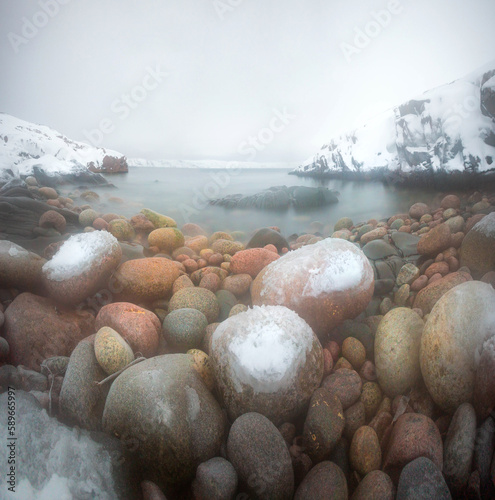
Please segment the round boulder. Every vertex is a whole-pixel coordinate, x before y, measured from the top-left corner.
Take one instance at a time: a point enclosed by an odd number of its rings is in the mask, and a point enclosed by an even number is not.
[[[146,477],[161,486],[178,484],[193,480],[198,465],[218,455],[224,432],[224,423],[221,409],[191,364],[191,356],[184,354],[170,354],[152,358],[132,366],[126,370],[113,382],[107,397],[102,419],[103,429],[107,432],[117,435],[130,443],[134,443],[136,458]]]
[[[495,270],[495,212],[487,215],[468,232],[462,242],[460,251],[461,259],[461,266],[467,266],[470,270],[474,278],[478,279],[488,272]]]
[[[87,233],[76,234],[65,241],[53,258],[43,265],[43,285],[51,297],[63,304],[74,305],[79,303],[106,287],[107,282],[109,278],[119,264],[122,256],[122,250],[116,238],[106,231],[96,231]]]
[[[277,306],[257,307],[231,317],[220,324],[212,334],[210,356],[221,398],[232,420],[246,412],[255,411],[264,415],[278,425],[292,420],[306,407],[315,389],[319,386],[323,373],[323,357],[321,345],[308,324],[292,311],[284,307]]]
[[[495,291],[490,285],[476,281],[470,281],[454,287],[439,300],[433,308],[426,322],[421,341],[420,358],[421,371],[428,390],[435,402],[446,412],[454,412],[463,402],[470,402],[473,395],[477,360],[480,356],[484,342],[495,334]]]
[[[229,460],[236,470],[240,480],[247,485],[249,492],[256,498],[262,500],[289,500],[293,497],[294,483],[294,474],[290,454],[284,439],[273,423],[260,413],[250,412],[238,417],[231,427],[227,443],[227,453]]]
[[[195,287],[191,288],[187,287],[180,290],[175,293],[169,303],[169,313],[178,309],[189,308],[195,309],[201,312],[206,316],[208,323],[214,322],[217,318],[220,312],[220,308],[218,300],[214,293],[204,288]]]
[[[187,308],[172,310],[165,318],[163,322],[163,327],[162,331],[165,338],[171,346],[185,350],[195,348],[200,346],[204,336],[208,322],[207,317],[197,309]]]
[[[421,374],[419,359],[422,332],[424,327],[424,323],[419,315],[409,308],[402,307],[393,309],[386,314],[379,324],[375,337],[375,364],[378,381],[385,394],[392,398],[400,394],[404,394],[420,380]]]
[[[329,238],[288,253],[269,265],[257,276],[252,286],[252,297],[253,305],[281,305],[293,310],[306,320],[318,336],[323,336],[345,320],[354,318],[364,311],[373,295],[374,285],[373,270],[368,260],[359,248],[345,240]]]
[[[102,327],[96,334],[94,343],[95,347],[95,352],[96,358],[99,364],[108,375],[110,375],[124,368],[134,360],[134,355],[129,345],[116,331],[108,327]]]

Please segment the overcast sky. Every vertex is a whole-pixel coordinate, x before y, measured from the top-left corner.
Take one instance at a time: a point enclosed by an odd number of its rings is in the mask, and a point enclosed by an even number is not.
[[[456,79],[495,59],[494,0],[121,0],[0,0],[0,56],[1,60],[0,111],[56,129],[71,138],[116,150],[130,157],[154,159],[219,159],[299,162],[312,155],[334,135],[351,128],[375,114],[431,88]]]

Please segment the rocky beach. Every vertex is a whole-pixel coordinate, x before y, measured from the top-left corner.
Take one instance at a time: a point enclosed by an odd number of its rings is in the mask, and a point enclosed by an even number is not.
[[[170,215],[142,207],[130,217],[97,208],[98,193],[74,188],[72,197],[61,195],[60,187],[43,185],[30,175],[2,187],[2,237],[0,245],[0,407],[15,402],[16,490],[19,498],[132,499],[369,499],[494,498],[495,490],[495,192],[431,193],[429,203],[413,203],[405,213],[391,213],[382,219],[313,221],[305,234],[285,234],[270,222],[270,211],[264,213],[265,226],[251,232],[242,227],[218,232],[193,222],[178,225]],[[0,413],[0,436],[6,442],[11,423],[6,410]],[[9,477],[0,478],[1,497],[10,498]]]

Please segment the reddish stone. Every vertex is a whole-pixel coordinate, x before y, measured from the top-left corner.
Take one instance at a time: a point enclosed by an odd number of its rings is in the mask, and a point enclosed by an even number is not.
[[[410,291],[417,292],[424,288],[428,283],[428,277],[423,274],[414,281],[411,285]]]
[[[447,263],[445,262],[439,261],[441,262],[435,262],[435,263],[431,265],[426,269],[424,274],[429,278],[438,273],[442,276],[444,276],[449,273],[449,267]]]
[[[161,324],[159,319],[154,313],[136,305],[124,302],[118,302],[104,306],[97,315],[95,325],[95,332],[105,326],[113,329],[119,333],[130,345],[134,353],[140,352],[145,357],[151,357],[155,355],[158,349],[159,337],[161,330]]]
[[[97,230],[108,230],[109,225],[104,219],[97,217],[93,222],[93,228]]]
[[[218,253],[213,253],[208,259],[208,264],[212,266],[220,266],[224,261],[223,255]]]
[[[443,223],[423,235],[417,245],[417,250],[420,255],[435,255],[451,246],[451,234],[450,227],[444,223]]]
[[[435,282],[430,284],[418,292],[414,302],[414,308],[420,308],[424,314],[430,313],[433,307],[440,298],[449,290],[458,285],[467,281],[471,281],[472,277],[467,273],[460,271],[449,274]]]
[[[278,251],[274,244],[268,244],[264,246],[265,249],[273,252],[278,254]]]
[[[213,292],[214,293],[216,293],[220,287],[221,281],[220,277],[217,275],[213,273],[208,273],[203,276],[200,282],[199,287],[207,289]]]
[[[182,263],[187,273],[191,273],[197,270],[198,269],[198,265],[196,261],[192,259],[187,259],[182,262]]]
[[[458,196],[454,195],[447,195],[442,199],[441,204],[441,208],[446,209],[452,208],[457,209],[461,208],[460,207],[461,202]]]
[[[181,228],[181,232],[186,236],[190,236],[193,237],[202,235],[206,235],[206,233],[203,228],[202,229],[199,225],[192,223],[187,223]]]
[[[233,274],[249,274],[253,279],[260,273],[262,269],[275,260],[279,258],[278,254],[262,248],[252,248],[254,249],[249,249],[238,252],[233,256],[230,262],[230,268]]]
[[[388,447],[383,464],[383,471],[389,474],[395,484],[397,484],[400,474],[404,466],[419,457],[424,457],[429,458],[441,471],[443,466],[443,448],[441,436],[439,431],[433,420],[423,414],[405,413],[398,418],[392,430]]]
[[[40,365],[43,360],[55,356],[69,356],[80,340],[93,334],[95,330],[95,319],[88,311],[79,311],[59,306],[50,299],[27,293],[19,294],[5,311],[4,336],[10,347],[9,362],[15,366],[22,364],[33,370],[40,371]]]
[[[423,203],[416,203],[410,207],[409,212],[409,216],[413,219],[419,220],[423,215],[431,213],[430,212],[429,206]]]
[[[460,264],[457,258],[453,256],[451,256],[447,258],[446,261],[449,267],[450,272],[455,272],[459,270]]]
[[[240,297],[249,291],[251,284],[253,280],[249,274],[239,274],[225,278],[222,284],[222,289],[227,290],[234,294],[236,297]]]
[[[53,228],[57,231],[61,233],[65,232],[66,225],[66,221],[63,215],[53,210],[49,210],[41,215],[39,222],[39,226],[43,228]]]
[[[467,219],[465,230],[466,234],[480,221],[485,217],[485,214],[477,214]]]

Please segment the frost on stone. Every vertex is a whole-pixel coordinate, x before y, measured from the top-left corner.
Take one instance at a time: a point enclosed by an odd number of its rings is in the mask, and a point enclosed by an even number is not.
[[[367,259],[359,248],[351,243],[344,240],[333,238],[327,238],[312,245],[308,245],[286,254],[269,265],[262,281],[263,287],[259,295],[274,298],[280,305],[285,302],[286,291],[291,291],[294,283],[304,283],[301,295],[305,297],[312,297],[316,298],[334,292],[341,292],[353,289],[362,285],[369,285],[373,277],[371,267]]]
[[[22,247],[14,243],[9,241],[4,240],[0,242],[0,254],[7,254],[11,257],[26,257],[30,253]]]
[[[191,424],[195,421],[198,416],[200,412],[200,400],[198,395],[195,389],[189,386],[185,386],[185,390],[187,402],[187,413],[188,419]]]
[[[43,266],[43,271],[48,279],[55,281],[64,281],[89,271],[92,266],[102,261],[105,257],[109,255],[119,246],[116,238],[108,232],[104,231],[93,231],[95,232],[83,233],[72,236],[64,243],[54,257]]]
[[[236,390],[242,390],[242,384],[252,387],[255,393],[274,393],[292,384],[299,371],[299,368],[304,366],[308,352],[313,348],[313,343],[316,338],[310,326],[292,310],[282,306],[263,306],[255,307],[226,320],[219,325],[212,336],[212,348],[213,352],[225,340],[224,336],[234,329],[236,334],[227,343],[228,357],[221,357],[218,361],[222,365],[229,364],[230,376]]]
[[[114,438],[99,433],[98,443],[91,437],[96,435],[85,430],[72,429],[62,424],[42,410],[32,396],[21,391],[16,391],[16,493],[8,492],[6,469],[8,448],[3,445],[0,460],[3,465],[0,480],[0,499],[15,500],[21,498],[25,500],[70,500],[74,499],[85,500],[97,498],[101,500],[113,500],[119,498],[130,498],[122,464],[121,444]],[[7,392],[0,396],[0,438],[3,443],[7,444]]]
[[[476,231],[481,233],[490,238],[495,238],[495,212],[492,212],[481,219],[473,228]]]

